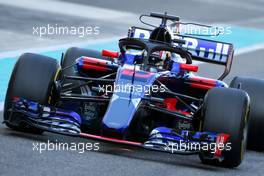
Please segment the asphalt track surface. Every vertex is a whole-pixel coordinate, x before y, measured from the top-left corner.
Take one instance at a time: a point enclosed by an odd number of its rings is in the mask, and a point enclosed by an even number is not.
[[[100,142],[99,147],[99,151],[86,151],[82,154],[77,151],[44,151],[41,153],[33,149],[33,144],[50,142],[57,143],[61,142],[72,143],[95,143],[99,141],[70,137],[48,133],[41,135],[35,135],[22,133],[11,130],[1,124],[0,127],[0,175],[98,175],[102,176],[107,175],[182,175],[186,176],[199,175],[263,175],[264,157],[264,152],[247,151],[245,159],[240,167],[233,169],[220,168],[201,164],[198,156],[182,156],[143,150],[138,148],[104,142]],[[129,24],[129,19],[120,19],[120,25],[117,19],[108,20],[87,18],[83,14],[82,17],[61,13],[34,10],[34,6],[29,8],[19,7],[19,4],[14,5],[0,3],[0,52],[12,51],[34,47],[44,47],[57,44],[71,43],[85,40],[85,39],[72,36],[47,37],[40,39],[36,36],[32,36],[32,25],[39,25],[48,23],[53,24],[65,24],[82,25],[86,24],[99,25],[102,30],[100,36],[91,36],[91,40],[99,39],[118,36],[125,34],[128,26],[135,24],[133,23]],[[245,27],[264,29],[264,25],[263,8],[264,2],[260,0],[256,0],[248,2],[243,2],[236,0],[227,1],[227,0],[212,2],[208,0],[200,0],[180,1],[177,5],[174,0],[162,1],[149,1],[149,2],[137,0],[129,1],[121,1],[113,0],[107,1],[91,0],[87,2],[84,0],[68,0],[59,2],[63,3],[74,2],[75,5],[91,6],[97,8],[107,8],[116,11],[124,11],[125,15],[135,16],[138,14],[153,11],[167,11],[189,20],[210,23],[226,23],[239,25]],[[228,84],[235,75],[251,76],[264,79],[264,49],[258,49],[235,57],[231,74],[225,80]],[[206,64],[200,65],[201,74],[215,78],[222,72],[221,68]],[[0,121],[2,121],[2,114],[0,111]],[[64,12],[68,9],[60,9]]]

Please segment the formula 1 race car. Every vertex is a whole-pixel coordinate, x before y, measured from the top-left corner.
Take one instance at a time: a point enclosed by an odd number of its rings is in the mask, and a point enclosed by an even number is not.
[[[198,154],[203,163],[231,167],[237,167],[242,162],[248,139],[248,147],[257,150],[264,150],[264,103],[264,81],[251,78],[235,77],[229,86],[222,81],[230,71],[232,63],[234,50],[232,44],[204,39],[189,35],[183,35],[173,32],[172,27],[181,24],[178,17],[165,14],[152,13],[148,15],[141,15],[140,20],[145,24],[143,18],[158,18],[162,21],[160,25],[151,29],[135,27],[130,28],[127,37],[119,40],[119,52],[104,50],[102,52],[74,47],[69,49],[62,56],[60,65],[55,59],[37,54],[27,53],[21,55],[14,67],[9,83],[4,106],[4,123],[9,127],[16,130],[38,134],[47,131],[67,135],[83,137],[132,145],[154,150],[178,154]],[[225,70],[218,80],[197,76],[193,73],[198,71],[198,66],[192,64],[193,60],[225,66]]]

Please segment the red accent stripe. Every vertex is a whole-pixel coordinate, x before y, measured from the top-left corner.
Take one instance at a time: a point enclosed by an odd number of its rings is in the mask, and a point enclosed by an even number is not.
[[[106,61],[101,59],[90,57],[82,57],[82,61],[85,63],[90,64],[95,64],[106,65],[111,61]]]
[[[108,69],[106,67],[93,65],[85,64],[83,64],[82,68],[85,69],[90,69],[100,71],[108,71]]]
[[[222,150],[221,151],[220,147],[222,148],[224,144],[225,145],[227,143],[230,137],[230,136],[229,134],[221,133],[217,135],[216,143],[216,147],[217,147],[214,155],[217,157],[221,157],[222,155]]]
[[[165,104],[167,109],[174,111],[178,110],[176,108],[177,101],[178,102],[176,98],[165,98],[163,103]]]
[[[113,138],[105,137],[97,135],[95,135],[84,133],[80,133],[81,138],[82,137],[95,139],[107,141],[112,142],[124,144],[136,146],[140,146],[144,145],[142,143],[130,141],[117,139]]]
[[[212,79],[205,78],[196,76],[192,76],[194,77],[191,77],[191,81],[196,82],[208,84],[216,85],[216,80]]]
[[[113,58],[118,58],[119,54],[119,52],[112,51],[106,50],[102,50],[102,56]]]
[[[212,88],[216,87],[216,80],[212,79],[205,78],[196,76],[194,76],[190,78],[191,83],[191,87],[202,89],[208,90]]]
[[[101,59],[90,57],[82,57],[83,64],[82,68],[86,69],[90,69],[100,71],[106,71],[108,70],[107,66],[109,61],[105,61]]]
[[[165,98],[163,102],[166,106],[167,109],[169,110],[178,112],[185,115],[190,115],[190,113],[188,112],[183,111],[176,108],[176,106],[178,102],[179,101],[175,98]]]
[[[196,83],[191,83],[191,87],[196,88],[207,90],[208,90],[215,87],[216,86],[211,85],[207,85]]]
[[[143,78],[147,78],[151,77],[154,73],[147,72],[140,74],[142,73],[137,73],[136,71],[135,77]],[[125,69],[121,72],[125,75],[133,76],[134,70],[126,69]]]
[[[180,69],[185,70],[192,71],[193,72],[197,72],[198,70],[198,66],[194,65],[184,64],[180,64]]]

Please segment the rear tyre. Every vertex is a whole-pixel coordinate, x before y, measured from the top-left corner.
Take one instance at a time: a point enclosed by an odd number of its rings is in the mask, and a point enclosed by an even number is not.
[[[257,79],[251,78],[239,77],[235,77],[232,81],[230,85],[230,87],[237,88],[239,88],[245,91],[249,94],[250,98],[251,107],[249,115],[249,122],[248,141],[248,148],[251,149],[255,150],[262,151],[264,150],[264,119],[264,80]]]
[[[21,55],[15,65],[10,78],[6,95],[4,109],[4,120],[7,126],[13,129],[26,132],[38,133],[42,133],[43,131],[30,126],[27,124],[18,124],[14,125],[9,119],[20,118],[18,117],[12,117],[15,115],[10,114],[9,110],[12,104],[12,97],[22,97],[29,100],[35,101],[39,103],[44,105],[48,105],[52,103],[54,94],[53,95],[54,89],[54,81],[57,74],[59,70],[59,66],[58,62],[54,59],[49,57],[44,56],[30,53],[26,53]]]
[[[203,111],[204,118],[203,127],[203,131],[213,132],[220,133],[225,133],[230,135],[229,139],[231,150],[228,151],[226,150],[223,151],[224,160],[220,162],[221,161],[216,160],[212,160],[205,158],[203,154],[200,154],[200,158],[203,163],[208,164],[212,164],[227,167],[235,167],[239,166],[243,159],[244,154],[246,146],[247,138],[248,115],[249,109],[249,98],[246,92],[241,90],[224,88],[214,88],[209,90],[205,98],[204,106]]]

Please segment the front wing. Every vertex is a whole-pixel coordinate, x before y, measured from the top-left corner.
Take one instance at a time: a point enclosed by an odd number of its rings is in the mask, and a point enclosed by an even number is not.
[[[80,115],[75,112],[62,109],[44,106],[39,104],[39,103],[24,99],[16,96],[13,100],[12,108],[8,110],[11,113],[17,113],[11,116],[8,120],[4,121],[4,123],[8,123],[14,126],[18,126],[23,123],[42,130],[60,134],[80,137],[89,138],[118,143],[131,145],[147,149],[156,150],[169,153],[182,154],[196,154],[201,152],[205,153],[208,159],[214,159],[223,160],[222,149],[217,148],[219,144],[224,145],[228,142],[229,136],[230,135],[222,133],[206,132],[198,132],[183,130],[177,130],[165,127],[160,127],[153,129],[149,136],[149,139],[143,143],[134,141],[129,141],[125,139],[119,139],[101,136],[92,134],[82,133],[80,128],[82,121]],[[208,148],[211,144],[215,144],[215,148]],[[203,150],[204,145],[205,147],[206,145],[208,150]]]

